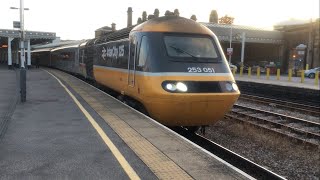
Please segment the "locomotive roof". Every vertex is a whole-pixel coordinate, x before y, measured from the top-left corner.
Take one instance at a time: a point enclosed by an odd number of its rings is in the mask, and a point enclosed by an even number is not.
[[[135,25],[118,30],[94,39],[88,41],[87,44],[88,45],[98,44],[121,39],[128,38],[130,32],[138,31],[141,32],[171,32],[188,33],[201,34],[212,35],[213,33],[212,31],[203,25],[192,20],[181,17],[173,16],[162,16],[164,17],[154,18],[149,20],[141,24],[137,25]]]
[[[74,45],[70,45],[62,46],[52,49],[51,52],[57,51],[58,50],[71,48],[75,48],[79,47],[79,44],[72,44]]]
[[[164,16],[157,18],[151,19],[135,27],[132,31],[151,32],[171,32],[188,33],[205,34],[209,34],[209,35],[213,34],[211,30],[204,26],[199,23],[198,23],[193,20],[175,16]]]

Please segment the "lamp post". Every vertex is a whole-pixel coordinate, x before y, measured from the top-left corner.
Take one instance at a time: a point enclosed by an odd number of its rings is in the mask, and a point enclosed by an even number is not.
[[[20,0],[20,8],[10,7],[10,9],[20,9],[20,92],[21,102],[25,102],[26,100],[26,77],[25,60],[25,53],[24,42],[25,38],[24,27],[24,10],[29,10],[28,8],[24,8],[24,1],[22,0]]]
[[[231,26],[230,31],[229,44],[230,51],[233,51],[234,50],[230,48],[232,48],[232,25],[229,26]],[[231,58],[232,54],[231,56],[232,52],[231,52],[229,55],[229,64],[231,64]]]

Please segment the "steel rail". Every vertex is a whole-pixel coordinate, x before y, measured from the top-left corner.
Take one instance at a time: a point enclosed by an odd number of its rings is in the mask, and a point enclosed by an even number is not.
[[[279,129],[285,130],[291,134],[285,133],[289,136],[293,136],[295,138],[305,142],[314,144],[315,145],[319,145],[319,143],[311,142],[308,140],[313,139],[320,142],[320,123],[318,123],[302,119],[284,115],[283,114],[275,113],[254,108],[245,106],[235,105],[231,112],[226,115],[234,119],[248,122],[259,126],[265,128],[264,125],[266,124],[272,126],[267,129],[273,129],[274,132],[280,133]],[[293,125],[297,125],[303,128],[291,126]],[[306,127],[308,130],[301,129]]]
[[[257,96],[246,94],[241,94],[240,99],[257,102],[273,106],[279,107],[290,110],[298,112],[312,115],[318,117],[320,116],[320,107],[318,106],[314,106],[305,104],[297,103],[286,101],[275,99],[265,97]]]
[[[187,129],[180,127],[182,128],[174,128],[173,130],[186,138],[200,146],[213,154],[219,157],[225,161],[231,164],[244,172],[257,179],[285,179],[285,178],[259,165],[224,147],[198,134],[191,133],[186,130]]]

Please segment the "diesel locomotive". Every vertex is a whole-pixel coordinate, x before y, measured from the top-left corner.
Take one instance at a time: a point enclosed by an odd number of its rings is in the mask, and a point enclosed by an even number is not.
[[[151,19],[141,24],[122,29],[94,39],[75,45],[55,48],[50,51],[50,60],[48,65],[62,70],[80,75],[85,78],[90,79],[119,93],[120,99],[138,102],[151,117],[163,124],[170,126],[197,126],[210,125],[223,118],[239,97],[240,93],[217,38],[213,32],[204,26],[192,20],[175,16],[165,16]]]

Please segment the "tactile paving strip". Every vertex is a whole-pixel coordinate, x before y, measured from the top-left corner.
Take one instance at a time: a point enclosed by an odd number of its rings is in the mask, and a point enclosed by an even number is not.
[[[54,74],[64,81],[71,87],[97,112],[124,141],[139,157],[150,169],[159,179],[194,179],[169,158],[160,151],[153,145],[132,128],[115,114],[97,100],[97,97],[94,97],[94,93],[88,93],[83,87],[85,84],[80,81],[74,81],[74,77],[58,71],[51,70]],[[119,107],[122,108],[126,108],[125,106]]]

